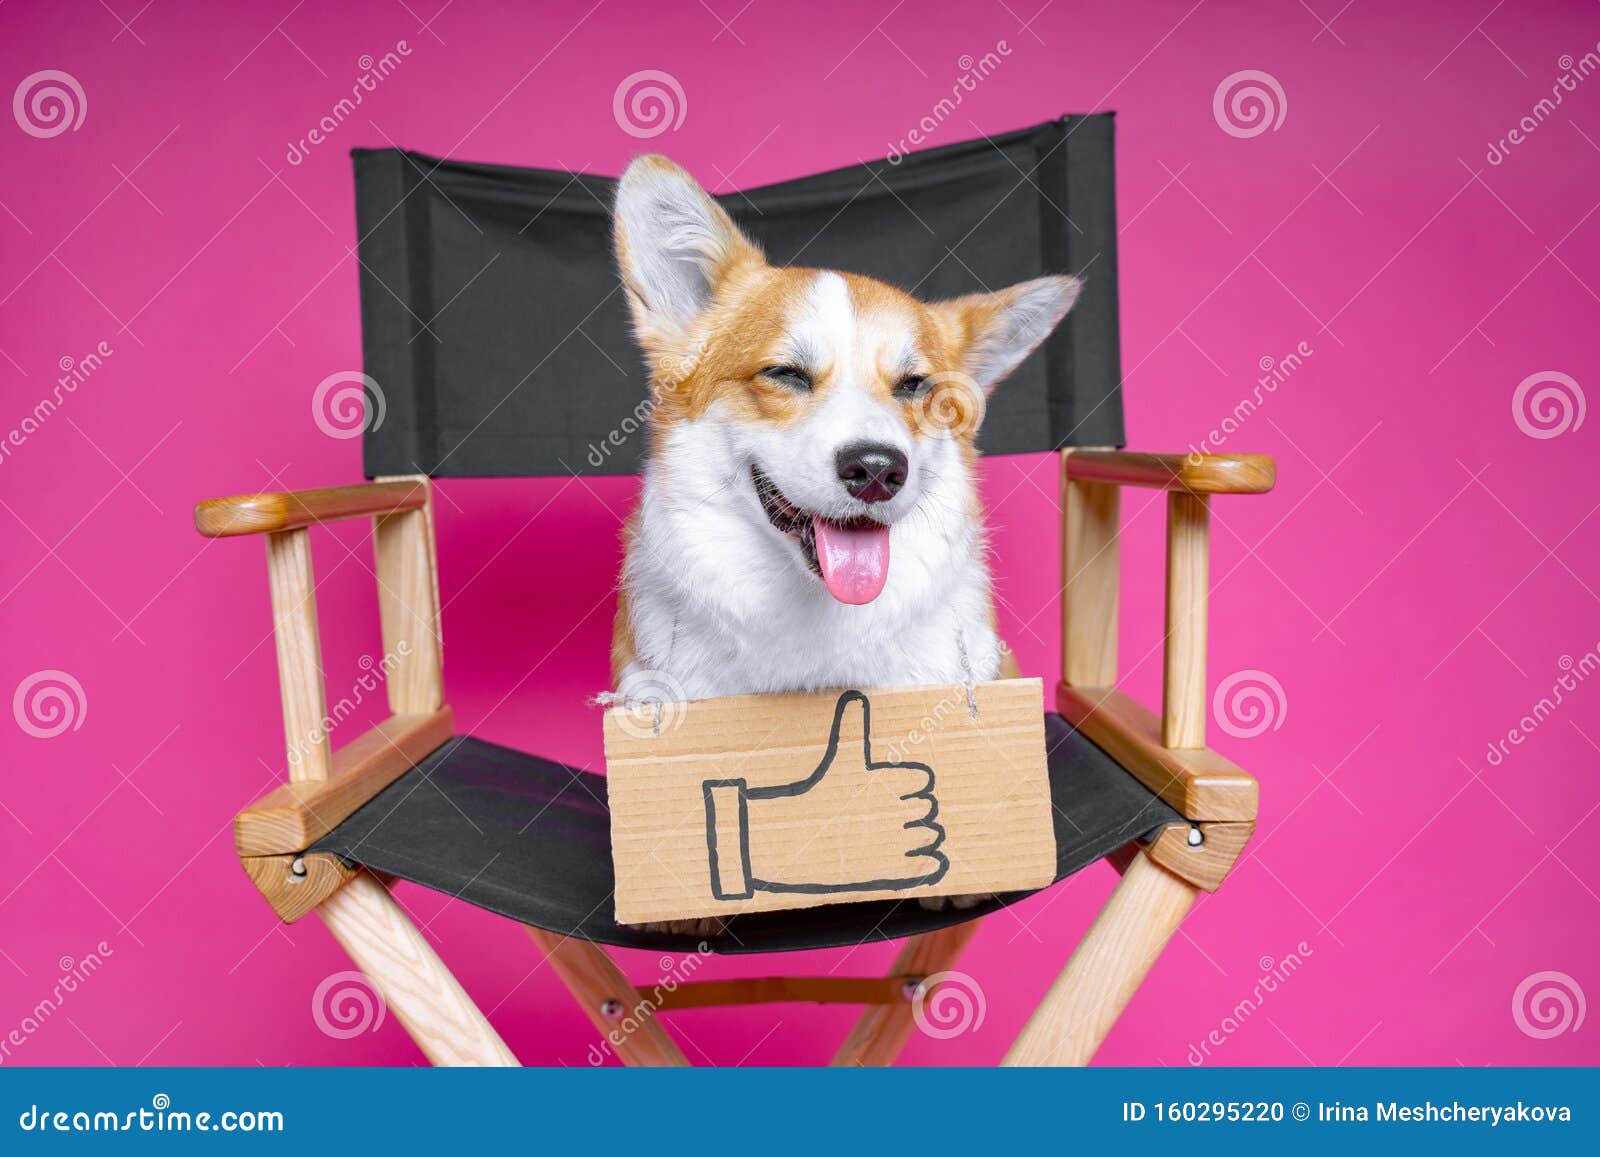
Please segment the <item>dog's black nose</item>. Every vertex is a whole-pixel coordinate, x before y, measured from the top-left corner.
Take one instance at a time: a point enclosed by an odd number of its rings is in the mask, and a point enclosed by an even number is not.
[[[841,448],[836,455],[837,476],[851,496],[867,503],[883,502],[892,498],[905,486],[908,465],[906,455],[894,447],[882,444],[860,443]]]

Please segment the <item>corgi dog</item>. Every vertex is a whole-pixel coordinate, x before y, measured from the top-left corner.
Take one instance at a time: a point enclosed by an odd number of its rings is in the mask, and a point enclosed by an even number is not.
[[[1082,286],[1074,277],[1048,276],[991,292],[928,304],[872,278],[828,270],[774,267],[689,174],[663,156],[637,157],[619,181],[613,230],[621,280],[650,373],[649,454],[637,508],[629,522],[612,653],[614,691],[622,697],[689,700],[749,693],[972,682],[1000,677],[1005,651],[997,634],[977,484],[975,439],[986,397],[1066,316]]]
[[[977,486],[975,438],[988,394],[1050,333],[1074,304],[1082,284],[1069,276],[1047,276],[988,293],[928,304],[886,283],[843,271],[773,266],[690,174],[662,156],[637,157],[619,181],[613,234],[621,279],[650,374],[649,449],[637,508],[629,521],[612,652],[614,698],[637,701],[688,700],[751,693],[978,682],[1016,673],[997,633]]]

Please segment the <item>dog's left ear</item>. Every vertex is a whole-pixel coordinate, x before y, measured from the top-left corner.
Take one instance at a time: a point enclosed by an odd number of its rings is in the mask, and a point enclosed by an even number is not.
[[[1076,301],[1084,284],[1077,278],[1057,275],[1030,280],[992,293],[969,295],[930,306],[954,338],[962,357],[962,368],[987,395],[1050,334]]]
[[[688,334],[698,316],[711,304],[719,285],[736,272],[765,264],[760,250],[743,236],[727,214],[686,171],[659,154],[635,158],[620,179],[614,218],[615,245],[620,270],[641,345],[655,362],[689,358]]]

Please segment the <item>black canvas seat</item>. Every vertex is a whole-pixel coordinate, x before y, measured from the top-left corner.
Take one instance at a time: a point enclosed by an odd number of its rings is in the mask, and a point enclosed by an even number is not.
[[[311,849],[414,882],[546,931],[616,946],[673,951],[695,950],[701,939],[617,924],[613,919],[610,821],[604,777],[470,737],[455,737],[366,804]],[[1047,714],[1045,722],[1059,881],[1135,839],[1148,838],[1182,818],[1058,715]],[[918,935],[974,919],[1024,898],[1013,894],[968,908],[930,912],[914,901],[863,902],[735,917],[724,935],[707,940],[713,951],[734,954],[825,948]]]

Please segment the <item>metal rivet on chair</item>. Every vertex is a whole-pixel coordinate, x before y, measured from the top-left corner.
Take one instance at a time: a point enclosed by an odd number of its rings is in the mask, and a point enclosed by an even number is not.
[[[1204,841],[1204,836],[1201,830],[1197,825],[1189,829],[1187,840],[1189,847],[1198,847],[1202,845]]]
[[[909,1002],[915,1000],[924,983],[924,977],[912,977],[901,981],[901,998]]]
[[[307,870],[303,858],[297,856],[292,862],[290,868],[290,873],[292,878],[297,881],[302,880],[307,876]]]
[[[599,1008],[599,1012],[603,1019],[613,1023],[620,1021],[625,1013],[625,1007],[622,1001],[612,998],[602,1002]]]

